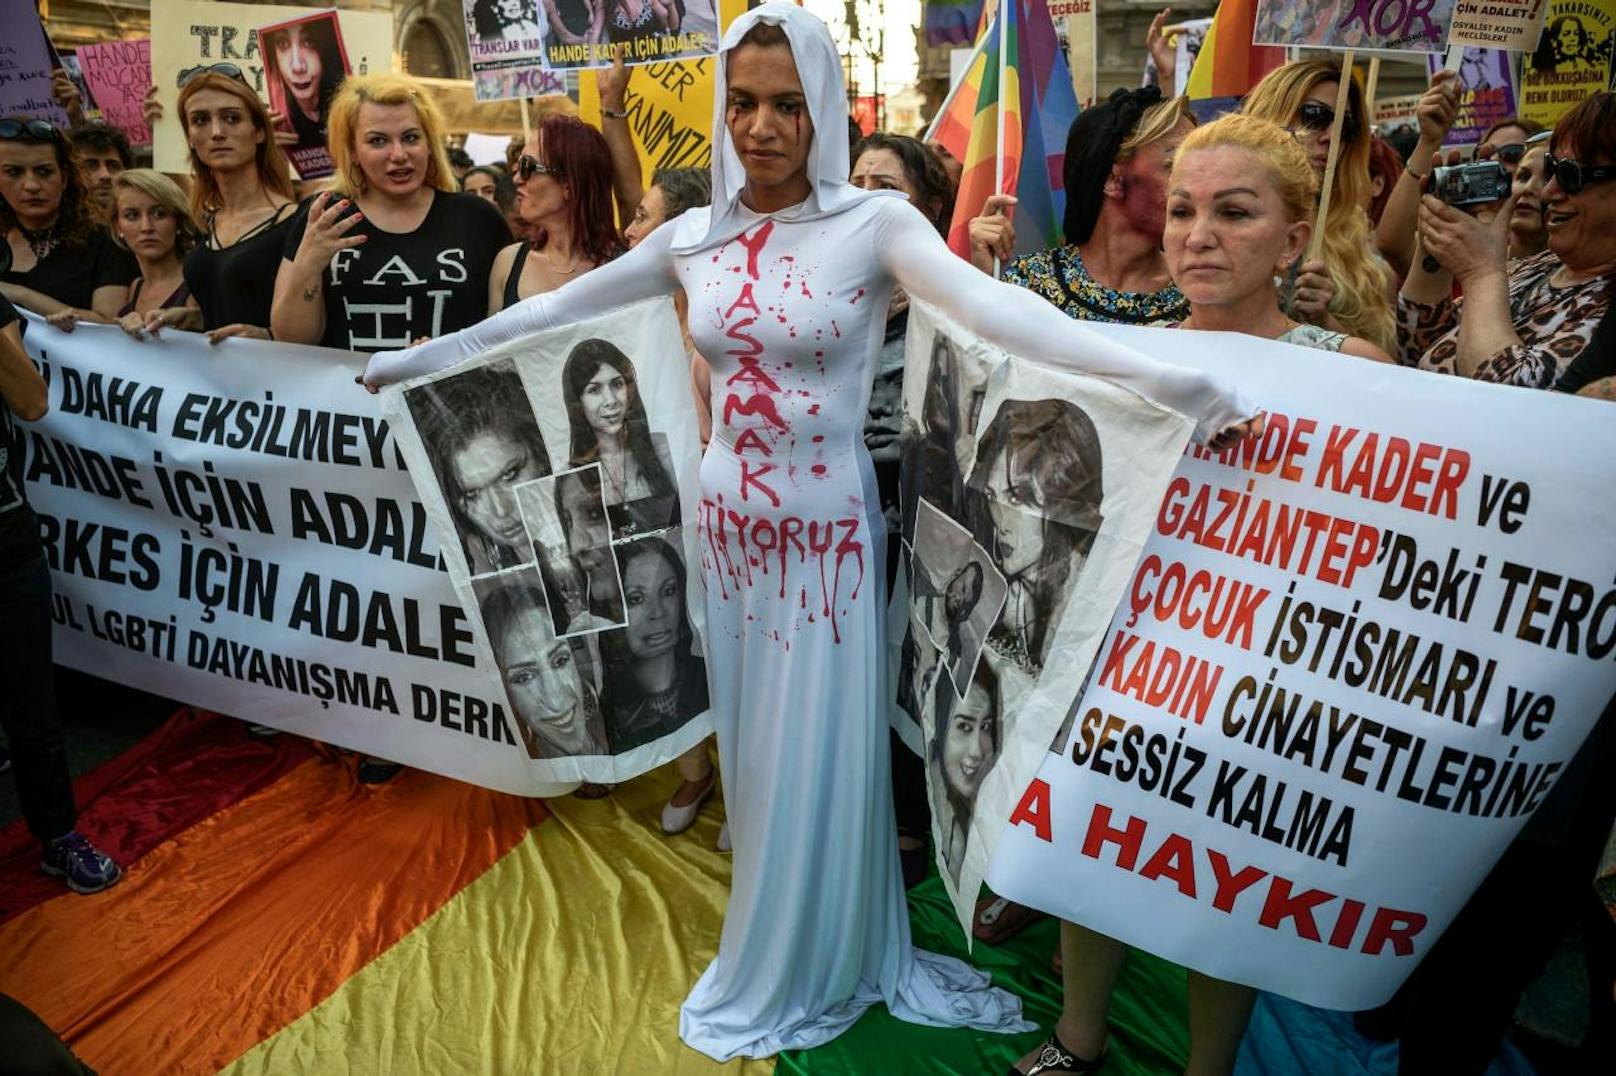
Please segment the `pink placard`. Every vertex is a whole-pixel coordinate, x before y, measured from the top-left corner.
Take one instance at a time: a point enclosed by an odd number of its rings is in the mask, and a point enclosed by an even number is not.
[[[142,105],[144,97],[152,82],[149,38],[105,42],[79,47],[77,54],[83,75],[93,97],[107,123],[123,131],[134,145],[150,145],[153,133],[143,118]]]

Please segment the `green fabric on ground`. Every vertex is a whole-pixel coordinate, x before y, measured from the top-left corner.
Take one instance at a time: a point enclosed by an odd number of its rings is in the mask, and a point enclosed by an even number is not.
[[[1000,947],[977,943],[969,960],[993,976],[994,982],[1023,998],[1027,1018],[1040,1026],[1039,1032],[1006,1036],[965,1029],[933,1028],[899,1022],[882,1006],[875,1007],[838,1039],[818,1049],[781,1053],[775,1072],[808,1076],[872,1076],[876,1074],[921,1073],[938,1076],[977,1076],[1005,1073],[1016,1060],[1042,1042],[1059,1013],[1061,988],[1050,962],[1057,943],[1058,925],[1047,918]],[[1109,1019],[1112,1035],[1106,1076],[1146,1076],[1181,1071],[1189,1052],[1184,970],[1156,957],[1130,950],[1114,992]],[[918,947],[965,958],[964,938],[935,872],[909,894],[914,941]]]

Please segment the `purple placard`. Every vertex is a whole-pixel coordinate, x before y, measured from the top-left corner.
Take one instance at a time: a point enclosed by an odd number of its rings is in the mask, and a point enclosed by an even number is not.
[[[0,116],[24,116],[46,119],[60,126],[67,126],[66,114],[52,96],[50,73],[53,65],[49,46],[32,0],[0,0],[0,25],[10,28],[0,43]]]
[[[1458,146],[1477,144],[1490,127],[1498,121],[1516,114],[1517,96],[1511,53],[1501,50],[1465,47],[1459,69],[1460,91],[1458,115],[1444,144]],[[1432,74],[1442,66],[1443,56],[1430,56],[1427,61]]]

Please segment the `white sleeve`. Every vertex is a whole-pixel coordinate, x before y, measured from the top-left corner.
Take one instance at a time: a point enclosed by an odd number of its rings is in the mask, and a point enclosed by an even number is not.
[[[438,371],[530,333],[583,321],[631,303],[673,293],[678,285],[671,249],[674,227],[660,227],[631,251],[550,292],[528,298],[472,326],[407,349],[373,353],[363,376],[365,384],[374,388]]]
[[[1140,352],[1098,335],[1027,289],[994,280],[951,252],[925,217],[904,201],[885,199],[872,230],[876,258],[908,293],[941,309],[967,329],[1018,357],[1043,365],[1104,378],[1196,421],[1196,438],[1205,443],[1222,430],[1255,416],[1257,408],[1236,390],[1199,371],[1158,361]]]

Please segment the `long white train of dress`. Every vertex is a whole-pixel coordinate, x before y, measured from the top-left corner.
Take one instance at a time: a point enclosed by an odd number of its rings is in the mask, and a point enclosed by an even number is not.
[[[1018,999],[987,984],[987,976],[958,960],[913,949],[895,843],[885,702],[884,524],[861,431],[893,284],[948,311],[962,324],[1024,358],[1107,377],[1198,419],[1204,436],[1249,416],[1250,408],[1198,373],[1156,363],[1093,334],[1028,292],[994,282],[951,255],[921,214],[897,198],[872,198],[833,216],[804,221],[747,214],[745,231],[720,246],[675,256],[666,226],[626,256],[557,291],[527,301],[480,325],[407,352],[378,354],[366,375],[374,383],[439,369],[525,333],[602,314],[622,304],[685,288],[694,342],[712,365],[713,439],[701,466],[700,538],[708,607],[709,677],[734,854],[733,882],[718,953],[682,1007],[680,1033],[687,1044],[719,1060],[811,1047],[835,1037],[878,1000],[904,1021],[1002,1031],[1026,1030]]]

